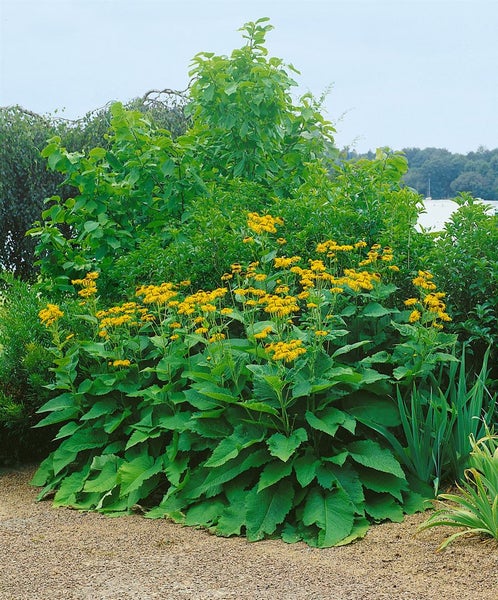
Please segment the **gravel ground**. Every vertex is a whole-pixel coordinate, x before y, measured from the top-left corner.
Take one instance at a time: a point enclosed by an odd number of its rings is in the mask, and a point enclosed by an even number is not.
[[[498,545],[467,537],[441,553],[434,552],[448,530],[438,528],[415,535],[418,524],[425,520],[423,515],[413,515],[400,524],[386,523],[373,527],[364,539],[349,546],[329,549],[312,549],[301,543],[289,545],[277,540],[250,543],[240,538],[218,538],[204,531],[180,526],[161,520],[150,521],[139,516],[111,518],[97,514],[52,508],[50,502],[35,503],[37,490],[28,484],[35,467],[25,467],[0,474],[0,600],[209,600],[214,599],[271,600],[498,600]]]

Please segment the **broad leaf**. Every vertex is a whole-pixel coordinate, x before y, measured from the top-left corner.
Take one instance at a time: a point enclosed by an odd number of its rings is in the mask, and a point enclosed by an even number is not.
[[[294,493],[291,480],[283,480],[276,487],[266,488],[259,492],[254,488],[247,494],[246,531],[247,537],[249,541],[256,541],[264,538],[265,534],[270,535],[274,533],[278,525],[282,523],[292,507]]]
[[[347,425],[348,430],[354,429],[355,421],[346,413],[334,407],[329,407],[317,415],[309,411],[306,411],[305,416],[306,420],[310,426],[329,435],[329,436],[334,437],[339,427]]]
[[[305,429],[300,428],[296,430],[288,437],[280,433],[273,434],[266,442],[272,456],[274,456],[285,462],[290,458],[301,444],[308,439],[308,437]]]
[[[395,476],[404,479],[405,475],[400,465],[393,455],[390,450],[383,448],[376,442],[372,440],[360,440],[349,444],[347,448],[352,458],[358,463],[364,466],[383,472],[390,473]]]
[[[258,485],[258,492],[266,488],[271,486],[275,483],[286,477],[291,473],[293,466],[292,461],[286,462],[278,461],[274,461],[265,465],[265,466],[261,474]]]
[[[222,440],[214,450],[211,456],[204,465],[206,467],[218,467],[224,464],[238,455],[240,451],[257,443],[263,440],[266,432],[260,427],[256,427],[245,424],[241,424],[236,426],[232,434],[228,437]]]
[[[311,525],[315,524],[320,530],[318,537],[318,545],[321,547],[329,547],[335,545],[349,535],[352,531],[355,517],[355,508],[348,496],[344,491],[339,489],[329,492],[328,491],[322,492],[315,488],[309,492],[306,502],[303,514],[303,521],[304,525]]]

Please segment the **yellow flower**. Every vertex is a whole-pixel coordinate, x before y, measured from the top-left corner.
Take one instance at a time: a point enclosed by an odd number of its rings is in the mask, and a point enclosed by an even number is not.
[[[108,364],[114,367],[127,367],[131,365],[131,364],[130,360],[126,359],[122,360],[114,360]]]
[[[288,257],[283,256],[285,257],[276,257],[274,260],[274,267],[277,268],[288,268],[293,264],[300,261],[302,257],[298,256]]]
[[[209,339],[209,343],[214,343],[225,339],[226,337],[226,335],[222,333],[214,333]]]
[[[254,334],[254,338],[257,339],[265,339],[273,330],[274,329],[270,326],[266,326],[261,332]]]
[[[277,240],[276,240],[279,245],[284,245],[288,242],[287,241],[285,238],[279,237],[281,238],[277,238]]]
[[[266,346],[266,349],[273,354],[273,360],[281,360],[285,362],[291,362],[297,359],[302,354],[306,353],[306,348],[302,347],[302,340],[293,339],[288,342],[274,342]]]
[[[328,331],[322,330],[317,330],[314,332],[316,336],[322,336],[324,337],[328,335]]]
[[[208,329],[205,327],[198,327],[194,332],[194,333],[202,335],[208,333]]]
[[[279,217],[274,217],[270,215],[260,215],[256,212],[252,212],[248,214],[248,219],[247,224],[250,229],[257,234],[260,234],[264,232],[272,233],[276,233],[276,225],[283,225],[283,219]]]
[[[418,299],[416,298],[410,298],[404,301],[405,306],[409,307],[415,305],[418,301]]]
[[[219,312],[223,315],[229,315],[233,313],[233,309],[231,308],[224,308]]]
[[[174,341],[178,339],[179,339],[180,336],[177,334],[173,334],[170,336],[170,340]]]
[[[173,329],[176,329],[181,327],[181,324],[178,322],[174,322],[170,324],[169,327]]]
[[[213,304],[201,304],[201,310],[204,312],[216,312],[216,306]]]
[[[243,243],[252,243],[254,242],[254,238],[249,236],[246,237],[242,239]]]
[[[409,317],[409,322],[412,323],[419,321],[421,317],[420,311],[416,310],[416,309],[412,311]]]
[[[47,328],[54,324],[58,320],[65,314],[60,310],[58,305],[48,303],[46,308],[39,311],[38,315],[41,321]]]

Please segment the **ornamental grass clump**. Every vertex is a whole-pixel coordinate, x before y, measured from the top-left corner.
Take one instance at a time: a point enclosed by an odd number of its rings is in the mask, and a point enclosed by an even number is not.
[[[467,534],[474,534],[485,537],[491,537],[498,542],[498,436],[490,434],[489,430],[486,436],[477,441],[471,437],[472,450],[471,455],[471,467],[465,471],[464,480],[457,488],[458,492],[438,495],[442,508],[434,512],[420,527],[419,531],[438,526],[444,526],[455,527],[461,530],[447,537],[439,546],[438,550],[443,550],[456,539]]]
[[[72,318],[88,321],[87,336],[70,330],[54,337],[54,390],[59,394],[39,410],[47,415],[39,425],[60,424],[57,448],[41,465],[32,483],[43,487],[40,498],[54,492],[54,504],[117,514],[130,512],[137,502],[147,509],[147,517],[166,517],[185,524],[206,527],[220,536],[245,535],[252,542],[272,535],[321,547],[347,543],[364,535],[372,521],[401,520],[404,513],[422,509],[431,489],[412,484],[379,428],[396,432],[401,424],[394,386],[419,380],[427,373],[416,367],[420,352],[432,357],[428,339],[418,331],[430,329],[434,355],[431,367],[445,362],[444,346],[450,342],[438,328],[428,327],[426,318],[408,324],[410,310],[395,305],[397,272],[391,248],[367,247],[362,240],[347,245],[331,240],[319,243],[313,256],[285,256],[282,232],[285,224],[281,218],[250,212],[245,240],[251,237],[252,261],[233,263],[216,289],[190,291],[190,281],[140,285],[133,300],[111,307],[101,307],[97,292]],[[63,323],[49,320],[44,322],[52,332]],[[427,303],[420,303],[421,312],[432,314]]]

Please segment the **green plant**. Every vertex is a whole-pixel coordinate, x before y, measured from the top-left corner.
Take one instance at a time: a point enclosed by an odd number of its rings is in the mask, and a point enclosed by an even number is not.
[[[82,314],[65,315],[53,304],[39,314],[52,333],[56,397],[39,409],[47,415],[38,425],[63,425],[56,437],[58,448],[43,462],[33,481],[43,487],[40,498],[54,490],[54,504],[118,513],[130,511],[137,502],[149,508],[148,517],[168,517],[187,524],[207,527],[221,535],[245,534],[251,541],[278,534],[288,541],[302,539],[311,545],[328,546],[347,542],[364,535],[370,521],[401,519],[404,512],[423,508],[424,495],[413,491],[392,451],[376,433],[379,421],[394,431],[400,424],[397,404],[388,399],[394,388],[392,358],[401,339],[391,322],[409,316],[389,303],[395,288],[390,280],[397,272],[391,269],[394,256],[379,252],[389,260],[377,260],[378,248],[366,250],[363,242],[342,246],[330,239],[319,244],[310,259],[285,255],[274,238],[281,234],[283,219],[249,212],[246,242],[254,254],[248,263],[236,262],[222,277],[224,287],[189,294],[190,281],[141,286],[136,292],[139,299],[108,308],[99,307],[96,272],[74,282],[85,305]],[[84,318],[88,331],[75,335],[63,323]]]
[[[464,471],[469,465],[471,446],[469,439],[482,437],[494,421],[496,394],[492,395],[485,384],[488,370],[489,348],[485,355],[479,373],[474,375],[466,370],[466,343],[462,348],[460,359],[445,360],[436,371],[431,372],[428,380],[418,387],[406,388],[403,393],[400,385],[396,390],[402,429],[401,435],[395,435],[379,425],[376,429],[389,441],[398,459],[409,472],[420,481],[433,485],[436,495],[442,483],[464,476]]]
[[[50,380],[49,369],[52,363],[52,357],[45,347],[49,339],[45,330],[40,325],[38,318],[39,304],[44,299],[38,298],[39,290],[36,285],[26,283],[7,273],[2,273],[0,279],[0,462],[16,462],[20,460],[32,460],[44,455],[48,450],[51,430],[34,432],[30,429],[39,419],[35,411],[50,398],[45,386]]]
[[[318,164],[327,147],[332,143],[332,127],[320,114],[317,104],[308,94],[295,106],[288,91],[294,85],[280,59],[268,58],[264,47],[265,35],[271,28],[266,18],[242,27],[247,43],[228,58],[205,53],[194,57],[188,110],[192,124],[183,136],[174,137],[167,130],[158,128],[148,116],[138,111],[128,111],[120,104],[111,105],[110,132],[106,143],[87,152],[71,152],[65,147],[61,136],[52,138],[42,153],[50,169],[64,175],[64,184],[74,190],[73,197],[51,196],[41,220],[28,232],[39,240],[36,249],[42,275],[53,280],[53,285],[67,290],[69,280],[99,265],[101,294],[117,300],[116,288],[120,288],[119,269],[114,272],[115,255],[139,257],[141,245],[154,237],[160,250],[159,269],[174,263],[179,256],[185,261],[185,248],[209,261],[209,250],[204,241],[210,234],[209,227],[199,230],[198,208],[202,206],[205,226],[212,222],[219,199],[240,182],[239,189],[251,182],[259,197],[264,189],[266,204],[270,204],[273,197],[292,197],[307,178],[310,162]],[[231,232],[228,226],[217,230],[229,237]],[[206,217],[206,206],[214,206],[212,215]],[[256,200],[251,209],[259,210]],[[213,269],[213,259],[207,269]],[[156,266],[148,261],[151,270]]]
[[[476,442],[474,438],[470,438],[472,449],[471,455],[473,466],[465,471],[465,480],[461,485],[457,485],[459,494],[440,494],[438,498],[447,501],[442,503],[443,507],[432,514],[420,527],[419,531],[438,526],[446,526],[463,528],[463,530],[451,535],[439,546],[439,550],[443,550],[457,538],[470,533],[491,537],[498,541],[498,437],[489,433]]]
[[[498,310],[498,216],[489,214],[486,205],[478,202],[468,194],[461,194],[456,200],[460,207],[454,212],[443,230],[435,240],[433,251],[428,255],[428,263],[438,282],[443,283],[447,294],[447,298],[454,320],[451,329],[458,332],[463,340],[468,339],[476,365],[480,363],[489,345],[496,347],[498,332],[497,326]],[[498,378],[494,366],[497,360],[491,360],[492,377]]]

